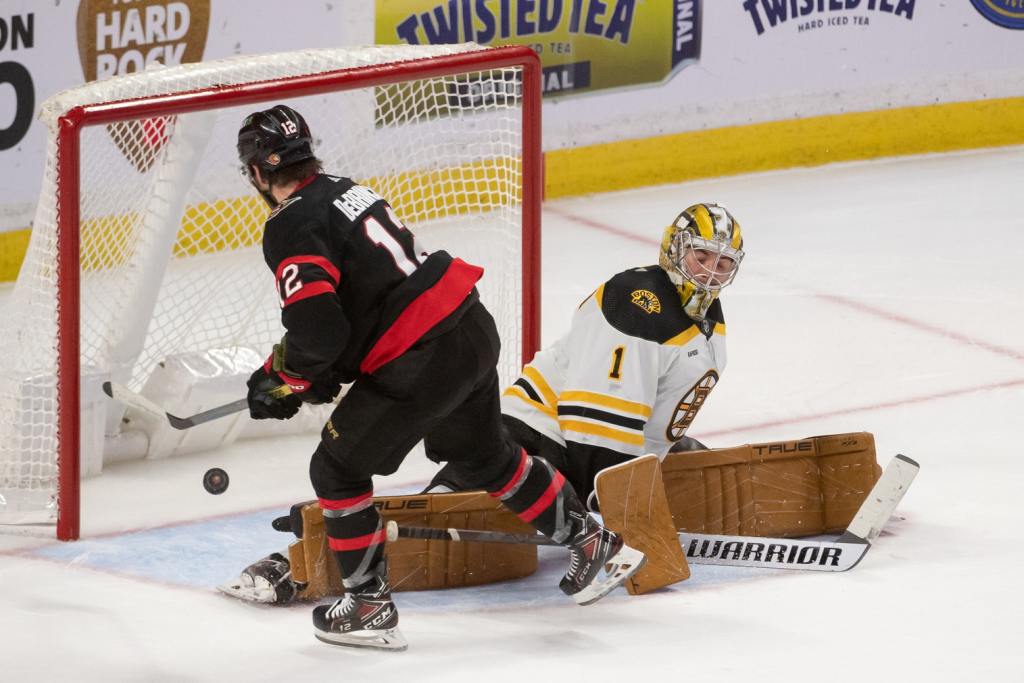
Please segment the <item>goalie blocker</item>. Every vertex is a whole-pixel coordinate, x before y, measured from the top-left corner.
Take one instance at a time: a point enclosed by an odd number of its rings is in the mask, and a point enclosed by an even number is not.
[[[837,570],[830,560],[836,552],[814,541],[792,542],[784,549],[748,537],[799,537],[846,530],[879,476],[873,436],[864,432],[669,454],[659,467],[655,456],[641,457],[600,473],[595,484],[605,525],[622,535],[627,544],[647,554],[647,565],[625,584],[631,594],[643,593],[689,578],[686,554],[693,562],[741,564],[734,559],[746,556],[752,566],[765,566],[763,558],[780,559],[777,565]],[[386,546],[395,591],[478,585],[527,576],[537,570],[537,546],[403,538]],[[335,564],[329,559],[321,512],[315,502],[293,506],[290,516],[275,521],[275,528],[294,531],[300,538],[289,546],[287,562],[282,556],[265,558],[245,569],[238,580],[219,587],[224,593],[255,602],[286,602],[292,599],[313,600],[343,592]],[[375,498],[375,503],[385,519],[401,526],[469,529],[524,534],[534,531],[484,493],[466,492]]]

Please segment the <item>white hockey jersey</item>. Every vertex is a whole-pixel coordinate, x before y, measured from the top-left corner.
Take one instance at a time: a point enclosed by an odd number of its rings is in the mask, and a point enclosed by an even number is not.
[[[502,396],[502,413],[522,421],[542,435],[565,447],[567,442],[609,449],[630,456],[652,453],[663,459],[672,445],[682,437],[723,372],[726,363],[725,326],[720,301],[714,301],[703,322],[694,321],[684,313],[677,290],[659,266],[630,269],[611,278],[582,303],[574,315],[570,331],[550,347],[540,352]]]

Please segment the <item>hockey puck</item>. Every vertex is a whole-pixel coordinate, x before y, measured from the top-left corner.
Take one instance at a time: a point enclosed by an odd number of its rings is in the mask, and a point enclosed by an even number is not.
[[[228,488],[229,480],[228,474],[222,468],[211,468],[204,474],[203,481],[203,485],[207,492],[216,495],[223,493]]]

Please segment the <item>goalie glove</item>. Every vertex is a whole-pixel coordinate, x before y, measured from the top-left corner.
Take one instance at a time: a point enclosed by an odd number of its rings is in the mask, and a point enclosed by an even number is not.
[[[294,600],[298,592],[305,587],[293,581],[291,577],[289,560],[279,553],[274,553],[245,568],[237,580],[217,587],[221,592],[246,601],[268,604],[286,604]]]

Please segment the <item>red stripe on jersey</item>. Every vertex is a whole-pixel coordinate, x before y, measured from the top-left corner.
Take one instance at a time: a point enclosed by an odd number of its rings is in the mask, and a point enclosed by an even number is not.
[[[373,495],[371,490],[370,492],[346,499],[335,499],[337,500],[318,498],[319,506],[324,510],[344,510],[352,508],[364,502]]]
[[[372,545],[380,544],[385,542],[387,537],[385,529],[380,529],[373,533],[353,538],[341,539],[328,537],[328,541],[330,549],[336,551],[347,551],[364,549]]]
[[[317,174],[313,174],[302,180],[298,183],[292,192],[289,196],[293,195],[297,192],[313,182],[318,176]]]
[[[330,294],[336,292],[335,286],[327,281],[320,280],[307,284],[302,285],[299,290],[283,301],[282,308],[302,300],[315,296],[323,294]]]
[[[554,477],[542,496],[527,509],[517,515],[522,520],[529,523],[551,506],[552,503],[565,485],[565,480],[561,472],[556,471]]]
[[[402,354],[432,328],[455,310],[464,301],[483,274],[483,269],[455,258],[437,283],[414,299],[377,341],[364,358],[360,366],[361,373],[369,374]]]
[[[317,266],[323,269],[332,279],[336,288],[340,282],[340,272],[326,257],[315,255],[301,255],[287,258],[282,261],[278,266],[275,272],[275,279],[279,282],[281,278],[283,269],[291,264],[309,264]]]
[[[514,474],[504,486],[498,491],[490,493],[489,495],[496,498],[499,498],[506,494],[513,486],[519,482],[526,467],[528,457],[524,449],[522,449],[520,461]]]

